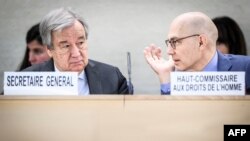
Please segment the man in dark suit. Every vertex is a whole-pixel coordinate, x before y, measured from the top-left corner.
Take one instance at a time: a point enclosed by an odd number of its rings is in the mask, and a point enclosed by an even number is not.
[[[169,60],[167,61],[162,58],[161,53],[161,49],[153,44],[145,48],[144,53],[145,58],[148,63],[158,76],[160,80],[161,86],[161,94],[170,94],[170,72],[175,71],[245,71],[246,94],[250,94],[250,57],[245,56],[229,55],[224,55],[216,50],[216,43],[218,36],[218,32],[216,27],[210,18],[206,15],[200,12],[189,12],[180,15],[174,19],[171,24],[170,29],[168,35],[168,40],[165,41],[167,46],[167,52],[169,56]]]
[[[86,24],[82,18],[71,10],[69,9],[61,8],[52,11],[45,16],[42,20],[40,24],[40,33],[42,37],[43,44],[47,45],[47,50],[48,54],[53,58],[48,61],[38,65],[34,65],[24,70],[25,71],[53,71],[60,72],[67,71],[78,72],[78,90],[80,95],[99,94],[129,94],[126,78],[122,74],[117,67],[91,60],[89,60],[88,55],[88,47],[87,43],[88,33],[88,29]]]

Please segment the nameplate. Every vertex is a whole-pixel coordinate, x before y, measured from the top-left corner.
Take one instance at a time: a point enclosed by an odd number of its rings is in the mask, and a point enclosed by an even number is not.
[[[78,76],[77,72],[4,72],[4,95],[78,95]]]
[[[245,95],[245,72],[172,72],[171,75],[171,95]]]

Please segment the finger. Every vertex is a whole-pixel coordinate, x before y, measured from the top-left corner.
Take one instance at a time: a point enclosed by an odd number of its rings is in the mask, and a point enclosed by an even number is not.
[[[158,48],[155,44],[151,43],[149,46],[151,50],[154,50]]]
[[[144,51],[142,52],[144,52],[144,56],[147,57],[153,56],[151,55],[151,51],[150,47],[145,47]]]
[[[169,55],[168,63],[169,67],[171,67],[172,70],[174,70],[174,62],[172,56],[173,55]]]
[[[155,60],[159,60],[161,57],[161,48],[160,47],[156,47],[156,49],[155,47],[153,51],[152,49],[152,55]]]
[[[144,50],[144,56],[148,64],[152,65],[154,60],[152,55],[150,47],[146,47]]]
[[[157,57],[160,58],[162,57],[162,52],[160,47],[157,47],[156,52]]]
[[[169,55],[168,57],[168,61],[174,62],[172,56],[173,55]]]

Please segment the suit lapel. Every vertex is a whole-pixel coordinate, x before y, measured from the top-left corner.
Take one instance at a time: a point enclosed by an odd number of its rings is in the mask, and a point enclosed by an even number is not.
[[[103,92],[103,91],[100,79],[100,73],[95,65],[95,63],[93,61],[89,60],[89,62],[85,69],[87,79],[89,87],[90,93],[91,94],[102,94]],[[55,70],[54,65],[53,59],[50,59],[46,64],[43,71],[53,71]]]
[[[232,65],[232,64],[228,57],[227,57],[218,51],[217,50],[218,56],[218,71],[229,71],[231,69]]]
[[[100,76],[100,72],[98,72],[97,68],[95,66],[94,61],[93,63],[90,59],[89,62],[85,69],[86,73],[86,75],[90,91],[90,94],[99,94],[103,93],[103,91],[100,79],[98,78],[100,78],[99,74]]]
[[[43,71],[55,71],[54,66],[54,64],[53,59],[50,59],[46,64]]]

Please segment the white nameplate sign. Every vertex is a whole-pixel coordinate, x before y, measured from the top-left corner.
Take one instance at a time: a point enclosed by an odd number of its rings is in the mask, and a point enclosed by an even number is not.
[[[78,73],[76,72],[4,72],[4,95],[78,95]]]
[[[171,75],[171,95],[245,95],[245,72],[172,72]]]

